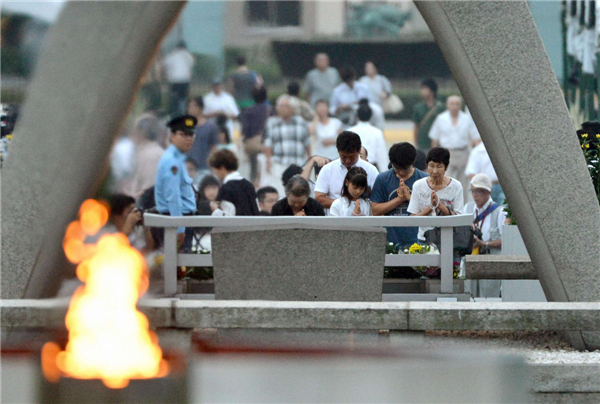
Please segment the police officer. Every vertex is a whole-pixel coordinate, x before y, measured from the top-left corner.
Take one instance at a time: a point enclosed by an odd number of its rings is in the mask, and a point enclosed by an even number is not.
[[[161,214],[173,216],[181,216],[194,215],[197,209],[194,190],[192,185],[193,181],[188,174],[185,162],[187,158],[186,154],[191,148],[194,141],[197,119],[190,115],[184,115],[173,119],[167,124],[170,130],[170,145],[161,157],[158,165],[155,186],[155,195],[156,207]],[[184,250],[191,249],[193,234],[193,228],[181,228],[177,229],[178,245],[183,245]],[[162,236],[158,239],[162,241]]]

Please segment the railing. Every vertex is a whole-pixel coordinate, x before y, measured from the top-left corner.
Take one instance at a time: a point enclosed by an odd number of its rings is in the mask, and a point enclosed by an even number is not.
[[[385,260],[385,266],[393,267],[406,266],[441,266],[441,280],[440,291],[444,294],[453,294],[453,227],[472,225],[473,216],[469,214],[462,215],[430,217],[412,216],[321,217],[264,217],[260,216],[236,217],[189,216],[176,217],[153,214],[144,214],[144,225],[151,227],[160,227],[165,228],[164,237],[164,292],[167,296],[176,294],[177,288],[177,266],[195,266],[212,267],[212,254],[177,253],[177,227],[199,227],[206,228],[229,227],[250,227],[257,228],[270,225],[286,225],[292,228],[299,224],[322,226],[333,226],[343,230],[344,226],[354,231],[358,227],[368,228],[377,227],[441,227],[441,249],[440,254],[416,254],[412,255],[398,254],[387,254]]]

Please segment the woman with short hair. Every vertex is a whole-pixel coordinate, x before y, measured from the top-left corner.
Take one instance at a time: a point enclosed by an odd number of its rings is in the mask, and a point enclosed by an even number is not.
[[[285,191],[286,197],[281,199],[273,206],[271,216],[325,216],[324,209],[321,204],[314,199],[310,197],[311,189],[308,181],[299,174],[290,178],[285,187]]]
[[[420,179],[414,183],[408,210],[413,216],[444,216],[455,215],[462,212],[464,206],[463,189],[461,183],[455,179],[445,175],[450,161],[450,153],[447,148],[435,147],[428,152],[426,160],[429,177]],[[425,232],[434,227],[419,227],[418,240],[424,242],[425,240]]]

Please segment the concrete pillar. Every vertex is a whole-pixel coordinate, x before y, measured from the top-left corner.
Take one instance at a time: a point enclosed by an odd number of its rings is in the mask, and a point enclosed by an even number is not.
[[[67,224],[74,219],[82,201],[93,194],[105,171],[105,163],[116,133],[132,105],[141,78],[150,64],[163,37],[186,2],[69,2],[48,35],[36,69],[3,172],[2,191],[2,267],[1,298],[34,298],[51,296],[59,286],[65,266],[62,241]]]
[[[545,293],[549,301],[600,301],[600,210],[562,93],[526,1],[501,2],[497,1],[416,1],[417,6],[433,33],[468,105],[500,179]],[[568,336],[570,342],[579,349],[600,349],[600,333],[571,332]]]

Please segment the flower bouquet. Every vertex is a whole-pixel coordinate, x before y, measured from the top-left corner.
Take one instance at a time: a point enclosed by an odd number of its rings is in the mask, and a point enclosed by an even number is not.
[[[405,246],[402,250],[404,254],[439,254],[439,251],[436,245],[432,244],[423,244],[413,243],[415,244]],[[411,267],[420,275],[424,278],[428,277],[435,276],[436,270],[439,274],[439,267],[417,266]]]

